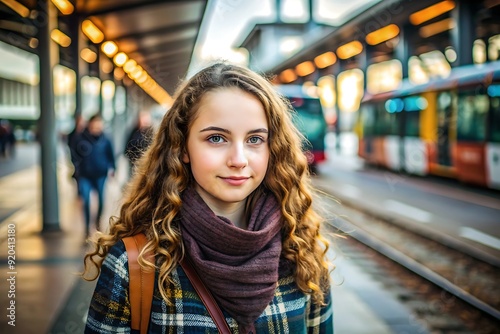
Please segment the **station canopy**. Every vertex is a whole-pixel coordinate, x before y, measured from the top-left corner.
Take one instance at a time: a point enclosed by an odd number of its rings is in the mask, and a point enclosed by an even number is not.
[[[186,76],[200,27],[206,8],[207,0],[172,1],[167,0],[73,0],[73,13],[65,16],[59,10],[59,20],[60,24],[74,20],[81,22],[89,18],[104,34],[104,41],[112,41],[117,44],[119,51],[125,52],[129,57],[133,59],[147,71],[159,85],[163,87],[169,94],[173,93],[180,80]],[[36,15],[36,0],[0,0],[0,41],[7,43],[36,54],[36,47],[33,43],[41,17]]]

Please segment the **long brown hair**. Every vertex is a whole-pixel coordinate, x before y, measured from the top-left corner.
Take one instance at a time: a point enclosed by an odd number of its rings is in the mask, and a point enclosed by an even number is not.
[[[272,192],[279,201],[284,222],[283,235],[283,256],[295,264],[296,283],[300,290],[312,295],[314,302],[322,303],[324,299],[325,284],[329,284],[329,265],[326,258],[329,243],[320,233],[320,225],[323,220],[312,208],[312,190],[307,160],[301,148],[304,138],[292,123],[292,109],[288,101],[279,95],[268,80],[246,68],[226,63],[217,63],[202,70],[178,88],[172,107],[165,115],[150,146],[138,163],[136,171],[125,194],[119,217],[112,217],[109,235],[101,235],[94,241],[95,249],[85,256],[85,273],[94,265],[98,272],[90,280],[97,278],[104,258],[112,245],[122,238],[142,232],[149,238],[145,250],[152,250],[157,256],[156,266],[159,271],[159,290],[167,302],[165,287],[170,279],[170,274],[182,256],[184,251],[177,216],[182,205],[181,194],[192,181],[189,165],[182,162],[190,127],[196,117],[202,97],[209,91],[235,87],[253,95],[262,103],[268,121],[270,158],[264,182],[248,197],[247,210],[251,210],[256,200],[264,190]],[[141,254],[138,261],[142,266],[152,267],[156,264],[146,262]]]

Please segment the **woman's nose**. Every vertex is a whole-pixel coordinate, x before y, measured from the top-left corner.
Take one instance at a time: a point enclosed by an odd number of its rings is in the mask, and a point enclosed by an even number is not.
[[[244,145],[239,143],[235,143],[231,148],[231,151],[228,160],[228,166],[231,167],[242,168],[248,165],[248,161],[245,150]]]

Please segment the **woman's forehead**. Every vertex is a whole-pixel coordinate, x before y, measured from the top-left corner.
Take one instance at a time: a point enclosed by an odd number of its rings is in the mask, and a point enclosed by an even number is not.
[[[227,124],[233,126],[243,127],[252,126],[267,127],[267,117],[263,106],[259,99],[253,95],[240,89],[236,88],[234,89],[227,89],[212,91],[204,96],[198,107],[196,119],[193,120],[193,125],[197,124],[199,126],[210,123],[216,122],[219,124]]]

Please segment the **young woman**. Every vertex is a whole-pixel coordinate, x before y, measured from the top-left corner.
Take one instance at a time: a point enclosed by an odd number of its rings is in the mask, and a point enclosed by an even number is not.
[[[128,299],[128,261],[122,238],[143,232],[147,237],[146,249],[157,255],[153,264],[139,256],[139,264],[156,269],[156,281],[149,326],[149,333],[217,333],[216,326],[178,262],[186,255],[190,256],[198,273],[222,310],[229,326],[234,333],[333,333],[333,325],[330,292],[329,265],[325,256],[329,245],[319,232],[322,219],[312,208],[312,197],[307,161],[301,149],[302,138],[292,122],[290,105],[276,93],[272,85],[258,74],[239,66],[219,63],[202,70],[179,88],[172,107],[165,115],[150,147],[140,160],[121,209],[120,217],[114,219],[109,234],[98,236],[96,250],[86,255],[86,272],[95,264],[100,274],[87,317],[86,333],[130,332],[130,303]]]

